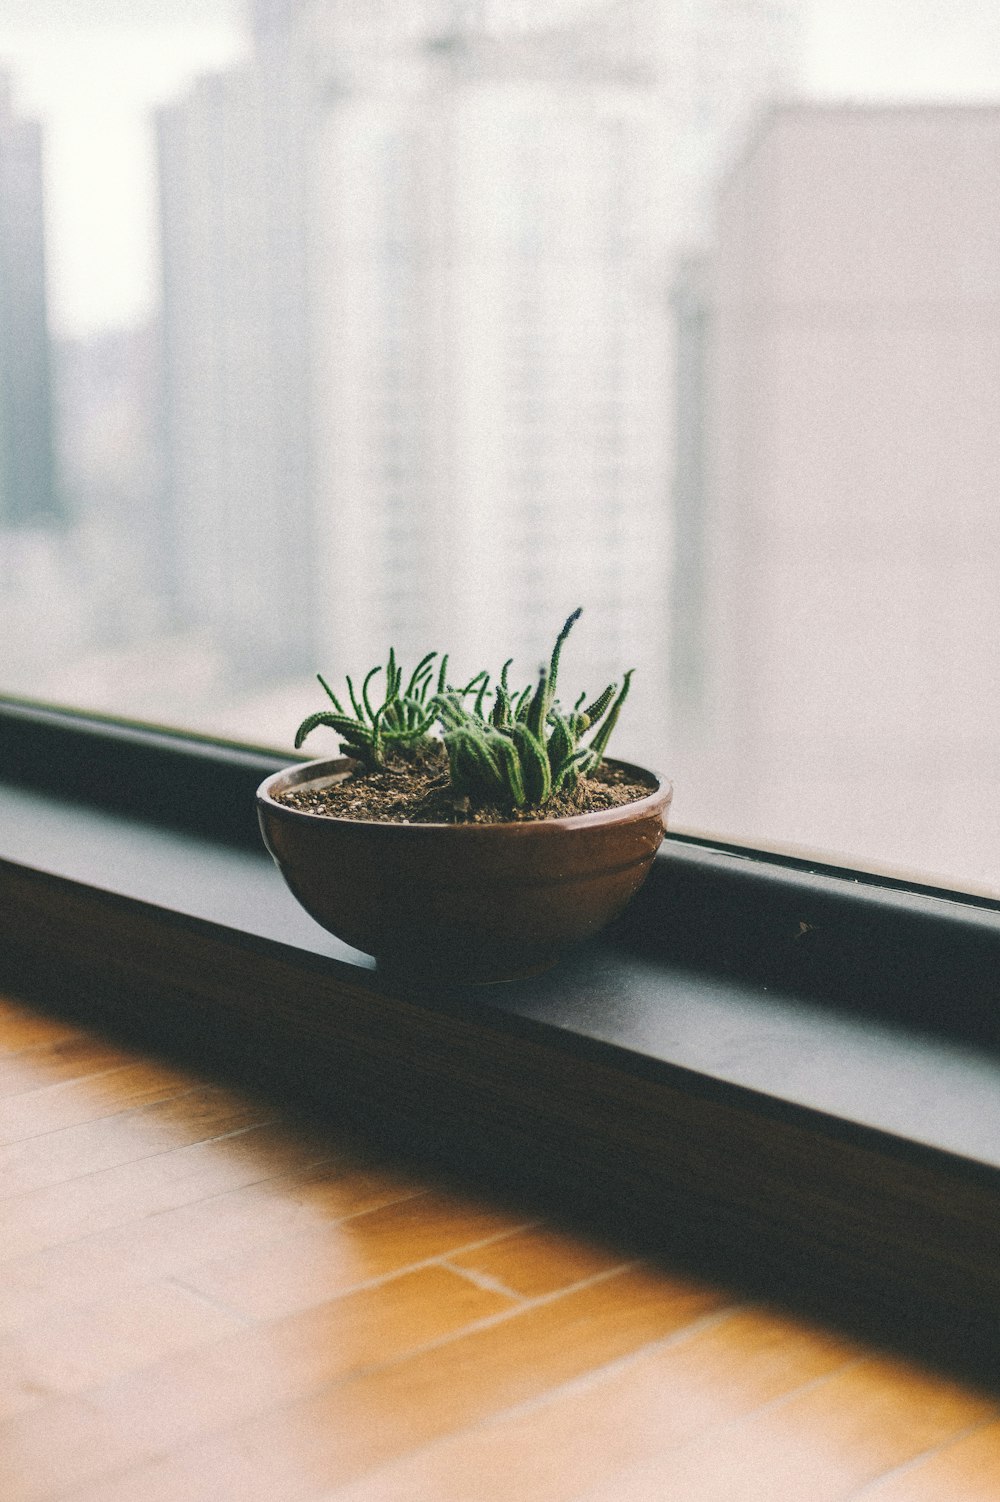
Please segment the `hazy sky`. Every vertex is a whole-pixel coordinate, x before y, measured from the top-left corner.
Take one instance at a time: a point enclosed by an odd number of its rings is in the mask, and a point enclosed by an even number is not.
[[[56,331],[77,334],[146,317],[156,295],[155,206],[149,109],[181,92],[195,74],[235,62],[244,49],[241,0],[170,0],[168,22],[164,0],[0,0],[0,63],[12,68],[18,106],[45,121],[50,309]],[[802,92],[823,97],[1000,100],[1000,0],[802,0]]]

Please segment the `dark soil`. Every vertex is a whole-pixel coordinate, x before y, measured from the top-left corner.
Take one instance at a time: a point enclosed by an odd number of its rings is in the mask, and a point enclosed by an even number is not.
[[[367,774],[358,772],[341,781],[296,786],[276,795],[277,801],[305,812],[331,817],[406,823],[493,823],[540,820],[581,814],[623,805],[649,795],[652,786],[631,779],[604,763],[589,777],[581,778],[574,791],[557,795],[544,805],[514,809],[497,805],[470,805],[470,799],[456,796],[450,783],[444,750],[432,752],[414,764],[398,762],[383,770]]]

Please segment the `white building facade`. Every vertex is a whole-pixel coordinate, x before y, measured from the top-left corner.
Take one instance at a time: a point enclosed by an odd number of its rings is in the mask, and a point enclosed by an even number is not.
[[[165,520],[175,624],[217,643],[237,680],[273,679],[305,671],[315,662],[315,512],[311,482],[312,437],[308,271],[309,167],[315,104],[300,62],[277,42],[240,69],[200,79],[186,98],[158,113],[157,128],[161,218]]]
[[[678,820],[766,845],[794,844],[857,860],[1000,890],[995,833],[1000,819],[995,743],[1000,716],[1000,424],[1000,216],[997,212],[1000,110],[994,107],[816,107],[774,111],[727,182],[720,204],[716,255],[688,285],[682,308],[692,367],[702,371],[701,462],[688,464],[677,546],[692,575],[690,660],[676,708]]]
[[[391,642],[407,658],[450,645],[461,673],[515,654],[517,675],[532,675],[566,613],[586,607],[573,644],[576,670],[588,688],[634,667],[633,744],[618,747],[658,758],[666,707],[673,363],[666,281],[676,253],[701,234],[711,182],[755,107],[787,83],[791,28],[785,7],[756,0],[556,0],[529,6],[455,0],[257,0],[253,64],[203,84],[161,118],[169,491],[176,528],[179,609],[217,635],[247,670],[290,676],[314,665],[336,677],[382,659]]]
[[[391,640],[409,655],[452,642],[469,671],[514,653],[522,675],[533,673],[565,614],[579,603],[586,607],[575,644],[577,669],[591,685],[634,666],[634,749],[656,757],[665,724],[673,367],[665,273],[679,249],[701,234],[714,177],[758,102],[784,87],[790,68],[790,22],[783,10],[749,3],[665,5],[657,0],[626,0],[612,4],[553,8],[561,25],[499,28],[485,12],[442,29],[441,7],[428,7],[428,25],[361,63],[364,29],[352,32],[351,64],[325,117],[325,143],[317,153],[317,239],[314,246],[317,489],[333,588],[323,594],[323,633],[332,666],[377,658]]]

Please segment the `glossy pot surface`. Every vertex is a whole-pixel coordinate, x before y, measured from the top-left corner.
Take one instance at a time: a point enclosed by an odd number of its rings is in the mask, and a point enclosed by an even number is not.
[[[537,972],[550,966],[566,948],[591,936],[619,914],[643,882],[662,839],[672,788],[651,773],[623,762],[608,762],[649,786],[649,795],[626,805],[582,815],[502,824],[406,824],[334,818],[300,811],[278,802],[274,795],[300,783],[342,780],[356,765],[343,757],[297,765],[269,777],[257,791],[258,816],[264,840],[293,894],[318,923],[355,948],[407,970],[458,980],[502,980]]]

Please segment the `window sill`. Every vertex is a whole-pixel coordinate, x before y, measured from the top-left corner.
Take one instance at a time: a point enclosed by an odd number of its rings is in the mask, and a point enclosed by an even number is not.
[[[299,909],[255,839],[174,827],[141,812],[141,800],[58,795],[38,776],[0,788],[0,980],[12,989],[229,1069],[463,1170],[516,1185],[662,1248],[673,1257],[980,1371],[996,1359],[1000,1274],[995,1232],[1000,1204],[1000,1076],[994,998],[1000,917],[994,905],[672,839],[624,927],[543,978],[511,985],[430,992],[387,985],[372,962],[325,934]],[[250,763],[232,774],[249,787],[262,769]]]

